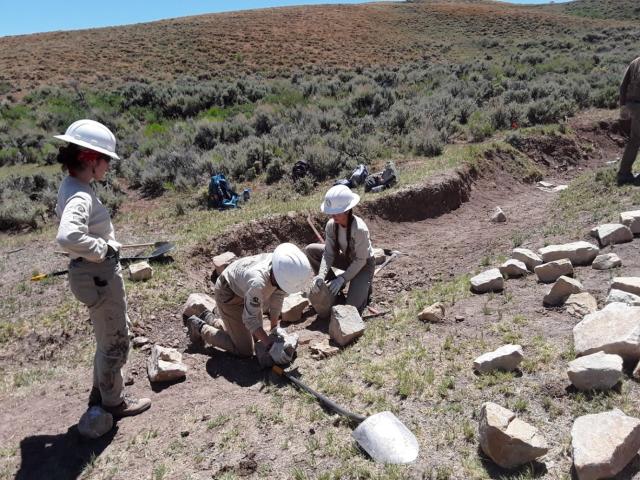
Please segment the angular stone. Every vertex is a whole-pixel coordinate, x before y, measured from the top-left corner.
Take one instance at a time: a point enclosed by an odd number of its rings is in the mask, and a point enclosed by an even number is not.
[[[542,264],[543,262],[540,256],[528,249],[522,248],[515,248],[512,252],[512,259],[519,260],[524,263],[529,271],[533,272],[535,267]]]
[[[471,286],[471,290],[476,293],[482,293],[500,291],[504,289],[504,280],[498,268],[493,268],[475,276],[470,280]]]
[[[626,415],[618,409],[602,413],[585,415],[576,419],[571,430],[573,458],[574,466],[579,480],[595,480],[607,478],[612,478],[624,469],[627,464],[634,458],[640,448],[640,420]]]
[[[386,260],[386,256],[383,249],[379,248],[373,248],[373,253],[376,265],[381,265]]]
[[[485,402],[481,408],[479,423],[479,440],[482,451],[498,465],[503,468],[512,469],[532,461],[546,454],[549,448],[546,440],[535,427],[517,418],[515,413],[492,402]]]
[[[573,276],[573,267],[571,261],[567,259],[562,259],[558,260],[552,261],[534,267],[534,271],[537,276],[539,281],[543,283],[548,283],[555,282],[560,276]]]
[[[629,228],[622,224],[604,224],[597,227],[598,240],[602,246],[631,242],[633,239],[633,234]]]
[[[498,206],[493,211],[490,218],[491,222],[495,223],[499,223],[506,222],[507,218],[502,209]]]
[[[168,348],[157,345],[154,345],[147,364],[148,377],[151,382],[164,382],[180,380],[186,376],[187,368],[182,362],[182,354],[173,348]]]
[[[138,336],[132,339],[132,346],[135,348],[139,348],[151,342],[150,341],[147,337],[142,336]]]
[[[330,357],[338,353],[339,352],[339,348],[329,345],[329,339],[324,339],[317,343],[310,345],[310,349],[312,354],[312,358],[318,360]]]
[[[608,296],[606,300],[606,304],[613,303],[622,303],[626,304],[630,306],[640,306],[640,296],[627,292],[620,290],[615,289],[611,289]]]
[[[624,291],[636,295],[640,295],[640,277],[614,277],[611,284],[611,290],[615,289]]]
[[[573,294],[568,297],[565,302],[566,310],[570,315],[581,318],[590,313],[597,311],[597,301],[590,293],[586,292]]]
[[[624,360],[640,360],[640,307],[633,307],[620,303],[612,303],[605,306],[602,310],[589,314],[573,328],[574,345],[577,356],[588,355],[600,351],[607,353],[620,355]]]
[[[134,263],[129,266],[129,274],[130,280],[135,281],[143,281],[151,279],[153,274],[153,269],[148,262],[144,261]]]
[[[514,259],[510,259],[501,265],[499,269],[503,277],[510,278],[516,278],[521,277],[529,273],[526,264],[520,260]]]
[[[599,253],[599,248],[591,243],[584,241],[579,241],[566,244],[555,245],[551,245],[540,249],[539,252],[542,257],[543,262],[547,263],[555,260],[568,259],[574,265],[589,265]]]
[[[622,379],[623,373],[623,360],[620,356],[612,354],[607,354],[603,352],[596,352],[596,353],[578,358],[570,362],[567,374],[572,384],[579,390],[606,390],[610,389],[614,386]]]
[[[322,282],[318,288],[309,292],[308,299],[316,312],[318,318],[327,318],[331,313],[331,307],[335,304],[336,300],[335,296],[330,291],[326,283]]]
[[[620,213],[620,223],[628,227],[634,235],[640,234],[640,209],[635,211],[628,211]]]
[[[338,345],[345,346],[363,334],[365,329],[365,325],[356,308],[349,305],[338,305],[331,308],[331,317],[329,325],[329,335]]]
[[[94,439],[101,437],[112,429],[113,425],[113,416],[108,412],[104,410],[99,406],[92,406],[82,415],[78,424],[78,432],[84,437]]]
[[[439,302],[426,307],[422,310],[418,316],[418,319],[425,322],[440,323],[444,321],[445,313],[445,309],[442,303]]]
[[[282,320],[291,323],[300,321],[304,310],[309,305],[309,301],[307,298],[303,297],[301,293],[294,293],[284,298],[282,309]]]
[[[208,295],[200,293],[191,293],[189,296],[183,307],[183,313],[182,311],[183,318],[187,318],[193,315],[199,316],[206,310],[215,313],[216,309],[216,304],[214,299]]]
[[[563,304],[570,295],[582,292],[583,288],[582,284],[579,281],[566,276],[561,276],[554,284],[543,300],[544,305],[549,306],[558,306]]]
[[[508,371],[516,370],[523,359],[523,348],[519,345],[507,344],[495,350],[495,351],[486,353],[478,357],[474,361],[474,369],[478,372],[483,373],[498,369]]]
[[[219,255],[213,257],[212,261],[216,272],[219,276],[226,268],[226,267],[230,265],[237,257],[233,252],[226,252]]]
[[[614,253],[605,253],[607,254],[598,255],[595,259],[592,264],[592,268],[598,270],[605,270],[621,266],[622,262],[620,258]]]

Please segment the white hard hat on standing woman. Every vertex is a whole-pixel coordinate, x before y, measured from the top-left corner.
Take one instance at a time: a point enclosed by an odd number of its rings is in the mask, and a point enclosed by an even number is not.
[[[330,188],[325,195],[324,200],[319,209],[325,214],[334,215],[340,214],[352,209],[359,203],[360,196],[344,185],[337,185]]]
[[[116,139],[113,133],[104,125],[96,121],[87,119],[83,119],[72,123],[67,129],[64,135],[56,135],[53,137],[106,155],[115,159],[120,159],[116,152]]]

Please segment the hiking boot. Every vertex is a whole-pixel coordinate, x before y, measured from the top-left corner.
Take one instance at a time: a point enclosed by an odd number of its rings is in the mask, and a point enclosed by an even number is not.
[[[88,407],[96,406],[101,405],[102,401],[101,393],[99,389],[99,388],[94,386],[91,390],[88,400]]]
[[[187,319],[186,323],[188,336],[192,344],[198,346],[203,346],[203,341],[200,333],[202,328],[206,324],[200,317],[193,315]]]
[[[622,186],[628,184],[637,185],[639,181],[638,177],[637,177],[630,173],[628,174],[620,174],[620,172],[617,176],[617,184],[618,186]]]
[[[137,399],[130,396],[125,396],[124,400],[118,406],[101,406],[104,410],[112,414],[115,420],[116,419],[124,417],[137,415],[149,409],[151,405],[151,400],[148,398],[143,398]]]

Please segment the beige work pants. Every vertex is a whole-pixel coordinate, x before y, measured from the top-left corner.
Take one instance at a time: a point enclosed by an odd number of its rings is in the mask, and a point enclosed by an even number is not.
[[[619,175],[627,176],[632,174],[632,168],[640,148],[640,103],[630,103],[624,107],[628,110],[630,117],[630,135],[629,140],[624,151],[619,170]]]

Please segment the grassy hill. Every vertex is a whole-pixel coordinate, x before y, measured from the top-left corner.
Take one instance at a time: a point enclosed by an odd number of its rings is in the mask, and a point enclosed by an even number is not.
[[[635,0],[574,0],[574,1],[562,4],[557,4],[551,8],[555,11],[572,15],[600,19],[614,19],[628,21],[640,20],[640,4]]]

